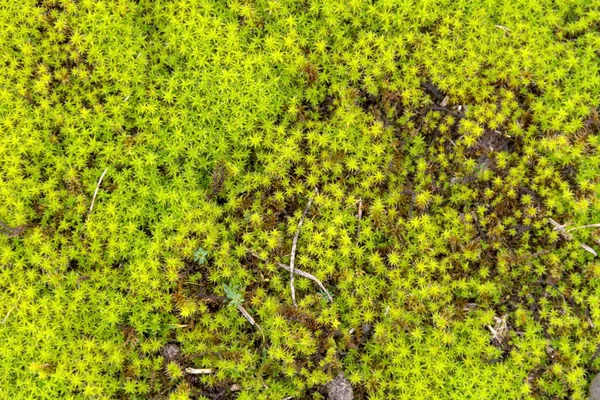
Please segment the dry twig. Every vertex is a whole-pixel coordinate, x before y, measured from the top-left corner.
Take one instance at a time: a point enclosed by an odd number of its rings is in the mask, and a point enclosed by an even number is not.
[[[357,244],[358,244],[360,236],[361,227],[362,211],[363,213],[362,204],[362,199],[359,199],[358,206],[358,219],[357,236],[357,240],[356,238]]]
[[[569,241],[573,239],[573,236],[569,232],[574,230],[583,228],[600,227],[600,224],[593,224],[587,225],[571,228],[567,230],[565,225],[560,224],[551,218],[548,218],[549,222],[554,226],[553,230],[558,231],[565,240]],[[580,243],[580,247],[594,255],[596,258],[597,254],[596,251],[592,248],[586,244]]]
[[[299,236],[300,230],[309,208],[312,202],[312,199],[309,199],[305,209],[298,224],[296,232],[293,240],[289,267],[290,269],[290,285],[292,297],[293,302],[294,306],[297,306],[295,295],[294,278],[294,268],[296,251],[297,247],[297,243]]]
[[[6,315],[2,321],[1,324],[5,324],[8,318],[12,312],[16,307],[18,303],[18,300],[11,308]]]
[[[313,275],[304,271],[294,268],[294,274],[307,278],[315,282],[325,293],[330,301],[333,302],[332,296],[327,290],[319,279],[318,279]],[[286,270],[286,271],[290,271],[290,266],[283,263],[277,263],[278,266]],[[264,261],[260,255],[253,251],[249,250],[248,251],[251,255],[259,259]]]
[[[108,170],[108,167],[106,167],[106,168],[100,177],[95,190],[93,196],[89,212],[88,211],[88,216],[87,221],[91,217],[91,213],[94,206],[95,201],[98,193],[99,188],[104,177]]]
[[[497,317],[494,317],[495,322],[496,322],[494,327],[489,325],[487,326],[490,331],[497,346],[502,346],[504,342],[508,335],[509,331],[507,323],[507,317],[506,315],[501,318]]]
[[[326,289],[319,279],[318,280],[315,276],[311,274],[298,269],[294,269],[293,273],[312,280],[325,292],[331,302],[333,302],[333,299],[331,295]],[[279,266],[291,272],[291,268],[287,265],[282,263],[278,263]]]
[[[191,368],[189,367],[185,369],[185,373],[197,375],[200,374],[211,374],[214,372],[213,369],[201,369]]]
[[[333,298],[329,292],[323,285],[324,284],[313,275],[303,271],[297,268],[294,268],[294,274],[302,276],[302,277],[307,278],[316,283],[327,296],[333,304]],[[282,263],[277,263],[278,266],[286,270],[286,271],[290,271],[290,266],[286,264]],[[249,253],[260,260],[265,260],[257,253],[247,249]]]
[[[24,231],[28,226],[29,225],[24,225],[13,228],[12,228],[1,221],[0,222],[0,232],[5,234],[9,237],[16,237],[23,233]]]
[[[264,342],[265,338],[264,332],[260,326],[253,318],[243,306],[238,304],[237,307],[244,317],[249,321],[252,326],[256,326],[258,328],[262,335],[263,339]]]
[[[574,230],[585,228],[593,228],[595,227],[600,228],[600,224],[588,224],[590,225],[585,225],[572,228],[568,229],[567,232],[570,232]]]

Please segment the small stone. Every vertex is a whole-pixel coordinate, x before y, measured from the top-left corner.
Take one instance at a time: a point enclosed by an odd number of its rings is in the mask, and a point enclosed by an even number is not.
[[[239,391],[241,390],[241,386],[238,384],[233,384],[230,388],[231,391],[234,392]]]
[[[593,379],[590,385],[589,392],[589,400],[600,400],[600,374],[597,374]]]
[[[328,392],[328,400],[353,400],[353,390],[351,385],[349,381],[344,377],[343,373],[341,373],[326,385]]]
[[[179,346],[175,344],[166,344],[162,349],[162,354],[166,361],[169,362],[178,360],[181,354],[181,351]]]

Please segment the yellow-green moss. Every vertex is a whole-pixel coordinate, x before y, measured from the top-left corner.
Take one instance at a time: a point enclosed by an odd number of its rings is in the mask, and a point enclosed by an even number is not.
[[[597,259],[580,245],[600,248],[597,229],[576,229],[570,242],[553,230],[548,218],[573,227],[600,222],[599,182],[600,5],[596,0],[440,1],[106,1],[5,0],[0,12],[0,220],[12,229],[0,231],[0,399],[212,398],[216,393],[241,399],[323,398],[322,386],[343,370],[358,398],[383,399],[585,398],[589,377],[600,369],[596,355],[600,322],[600,269]],[[308,200],[313,200],[299,235],[296,267],[317,277],[333,295],[333,304],[311,279],[296,277],[297,308],[292,306],[288,272],[277,265],[289,262],[293,236]],[[266,337],[227,299],[229,286]],[[180,346],[182,355],[169,361],[161,351],[168,342]],[[211,368],[215,373],[191,376],[186,367]],[[108,167],[90,214],[90,206],[99,178]]]

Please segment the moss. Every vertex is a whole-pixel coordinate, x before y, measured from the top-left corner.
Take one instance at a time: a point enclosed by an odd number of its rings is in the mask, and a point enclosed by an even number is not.
[[[111,1],[7,1],[0,13],[0,266],[1,359],[0,394],[1,398],[259,398],[323,398],[326,384],[343,371],[358,398],[584,398],[590,375],[598,372],[599,266],[592,252],[600,242],[597,228],[581,228],[564,235],[548,219],[571,228],[596,223],[600,216],[598,134],[600,11],[596,2],[527,0],[513,2],[399,1]],[[333,295],[333,302],[311,279],[295,276],[296,308],[292,304],[289,273],[278,264],[290,262],[293,240],[308,200],[310,205],[299,233],[294,268],[313,275]],[[176,343],[181,352],[175,360],[164,358],[165,348]],[[190,375],[185,368],[211,368],[212,374]],[[233,297],[255,322],[228,302]]]

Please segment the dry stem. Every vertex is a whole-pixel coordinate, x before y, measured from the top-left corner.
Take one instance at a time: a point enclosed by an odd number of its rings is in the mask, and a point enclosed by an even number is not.
[[[12,312],[16,307],[18,303],[18,302],[14,304],[8,312],[2,321],[1,324],[5,324],[8,318]]]
[[[250,322],[252,326],[256,326],[260,331],[262,335],[263,339],[264,342],[265,338],[264,332],[260,326],[242,305],[237,305],[238,310],[239,310],[246,319]]]
[[[298,224],[298,225],[293,241],[291,253],[289,269],[290,271],[290,285],[292,297],[293,302],[294,306],[297,306],[295,295],[294,278],[294,268],[297,245],[298,240],[301,227],[303,223],[305,217],[312,202],[312,199],[309,199],[305,209]]]
[[[185,372],[189,374],[212,374],[214,371],[211,369],[203,369],[189,368],[189,367],[185,369]]]
[[[307,278],[315,282],[326,294],[329,300],[333,302],[332,296],[327,290],[319,279],[318,279],[313,275],[304,271],[294,268],[294,274]],[[290,272],[290,266],[282,263],[277,263],[278,266]],[[248,250],[251,255],[261,260],[263,259],[254,251]]]
[[[326,294],[331,302],[333,302],[333,299],[331,295],[326,289],[319,279],[318,280],[315,276],[311,274],[298,269],[294,269],[293,273],[309,279],[313,280]],[[291,272],[291,270],[289,266],[285,264],[281,263],[278,263],[279,266]]]
[[[581,226],[573,228],[567,230],[565,225],[560,224],[551,218],[548,218],[549,222],[555,227],[552,229],[558,231],[565,240],[569,241],[573,239],[573,236],[569,232],[574,230],[583,228],[600,227],[600,224],[593,224]],[[596,251],[592,248],[586,244],[580,243],[580,247],[594,255],[596,258],[597,254]]]
[[[360,235],[361,227],[360,223],[361,223],[363,209],[362,208],[362,199],[359,199],[358,206],[358,219],[357,236],[356,240],[358,245]]]
[[[87,221],[91,217],[91,213],[94,206],[95,201],[97,196],[100,185],[104,177],[108,170],[108,167],[106,167],[106,168],[100,177],[95,190],[93,196],[89,212],[88,211],[88,216]]]

